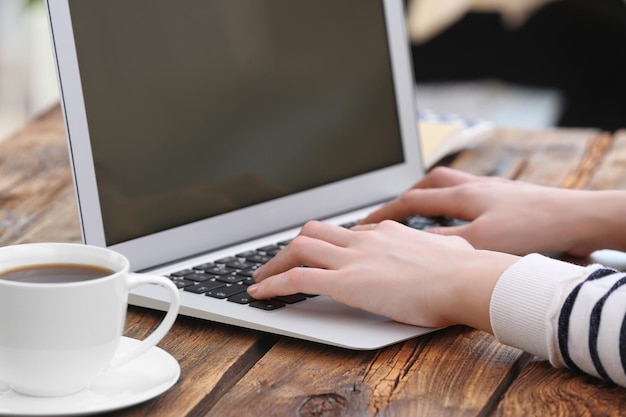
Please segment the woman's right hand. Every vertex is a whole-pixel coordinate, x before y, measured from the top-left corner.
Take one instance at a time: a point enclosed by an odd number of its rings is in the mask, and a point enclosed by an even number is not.
[[[499,178],[475,176],[461,171],[440,167],[430,172],[425,178],[403,194],[366,217],[360,224],[377,223],[387,219],[402,220],[412,215],[435,216],[445,216],[471,222],[463,225],[428,229],[432,233],[461,236],[478,249],[492,250],[521,255],[535,252],[544,253],[565,253],[575,256],[586,256],[595,250],[606,248],[619,249],[619,243],[610,243],[608,239],[599,237],[618,233],[606,221],[608,212],[618,210],[620,200],[624,202],[625,193],[561,189]]]

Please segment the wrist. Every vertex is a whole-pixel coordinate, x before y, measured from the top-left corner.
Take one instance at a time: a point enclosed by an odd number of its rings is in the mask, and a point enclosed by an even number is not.
[[[447,319],[452,323],[466,325],[486,332],[493,333],[490,321],[489,312],[491,297],[496,284],[505,271],[521,258],[517,256],[504,253],[485,250],[475,250],[475,256],[466,262],[462,262],[463,272],[456,275],[452,297],[450,313]]]

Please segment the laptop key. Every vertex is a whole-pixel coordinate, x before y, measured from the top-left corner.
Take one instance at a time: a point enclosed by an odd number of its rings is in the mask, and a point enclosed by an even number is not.
[[[351,222],[345,223],[340,225],[341,227],[349,229],[352,227],[357,225],[358,223],[357,221],[353,221]]]
[[[248,258],[246,257],[251,256],[257,253],[256,252],[255,250],[250,250],[236,254],[236,257],[239,258]]]
[[[178,277],[183,277],[187,275],[197,272],[191,269],[186,269],[184,270],[178,271],[170,274],[171,277],[180,278]]]
[[[246,269],[250,268],[254,266],[254,263],[243,261],[237,259],[237,260],[226,263],[225,265],[230,268],[238,270],[242,269]]]
[[[249,286],[254,284],[255,282],[253,278],[251,277],[244,277],[246,278],[239,282],[241,283],[241,284]]]
[[[240,304],[248,304],[256,300],[250,296],[247,292],[243,292],[234,295],[227,298],[228,301],[233,302]]]
[[[423,230],[434,227],[439,227],[440,223],[435,218],[431,218],[420,216],[412,216],[401,221],[400,223],[412,228],[420,230]]]
[[[291,295],[274,297],[273,300],[276,300],[286,304],[292,304],[303,301],[307,299],[307,296],[303,294],[295,294]]]
[[[233,262],[238,260],[237,258],[233,256],[230,256],[228,257],[223,258],[213,261],[217,264],[226,264],[230,262]]]
[[[185,287],[184,290],[190,292],[198,294],[203,294],[209,292],[207,291],[215,290],[218,288],[225,286],[225,284],[221,282],[217,282],[200,283]]]
[[[440,221],[441,225],[447,227],[460,226],[465,225],[471,223],[470,221],[451,218],[444,218],[440,219]]]
[[[254,273],[257,268],[256,267],[254,268],[243,270],[238,271],[237,274],[240,275],[247,277],[252,277]]]
[[[257,248],[258,251],[266,253],[271,251],[278,250],[276,249],[280,250],[280,248],[278,245],[272,244],[274,245],[269,245]]]
[[[234,273],[231,273],[233,274],[217,276],[216,279],[224,283],[233,283],[231,284],[237,283],[246,279],[246,277],[241,275],[238,275]]]
[[[189,281],[184,279],[178,278],[176,279],[171,279],[171,281],[175,284],[178,289],[180,289],[196,284],[192,281]]]
[[[214,263],[204,263],[193,267],[194,270],[206,270],[214,267],[217,265]]]
[[[215,267],[210,268],[205,270],[205,274],[206,273],[217,275],[227,275],[232,273],[236,271],[235,270],[231,268],[215,266]]]
[[[415,229],[424,230],[434,227],[444,227],[459,226],[470,223],[469,221],[461,220],[447,217],[443,216],[427,217],[416,215],[407,218],[399,222],[401,223]]]
[[[226,284],[225,286],[214,289],[207,291],[205,295],[211,297],[220,299],[224,299],[236,294],[241,293],[246,291],[247,287],[243,285],[237,284]]]
[[[216,277],[217,276],[213,275],[202,273],[197,272],[184,276],[184,279],[196,282],[202,282],[207,281]]]
[[[263,254],[255,253],[255,254],[247,256],[246,259],[247,261],[258,264],[263,264],[267,262],[271,259],[272,256],[270,256]]]
[[[264,310],[269,311],[275,310],[280,308],[285,307],[286,304],[276,300],[257,300],[250,303],[249,306],[252,307]]]

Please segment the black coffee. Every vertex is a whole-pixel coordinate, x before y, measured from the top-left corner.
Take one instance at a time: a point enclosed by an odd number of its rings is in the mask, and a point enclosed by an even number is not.
[[[69,283],[90,280],[104,277],[114,273],[111,270],[97,266],[70,264],[44,264],[40,265],[34,265],[17,268],[0,273],[0,279],[19,282],[32,283]]]

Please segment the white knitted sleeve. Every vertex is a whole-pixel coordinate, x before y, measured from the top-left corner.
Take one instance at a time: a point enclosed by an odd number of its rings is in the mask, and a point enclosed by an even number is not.
[[[490,316],[494,334],[500,342],[548,359],[554,366],[575,369],[626,386],[626,377],[622,357],[626,358],[626,284],[626,274],[597,265],[583,267],[535,254],[522,258],[505,272],[496,285],[491,299]]]

